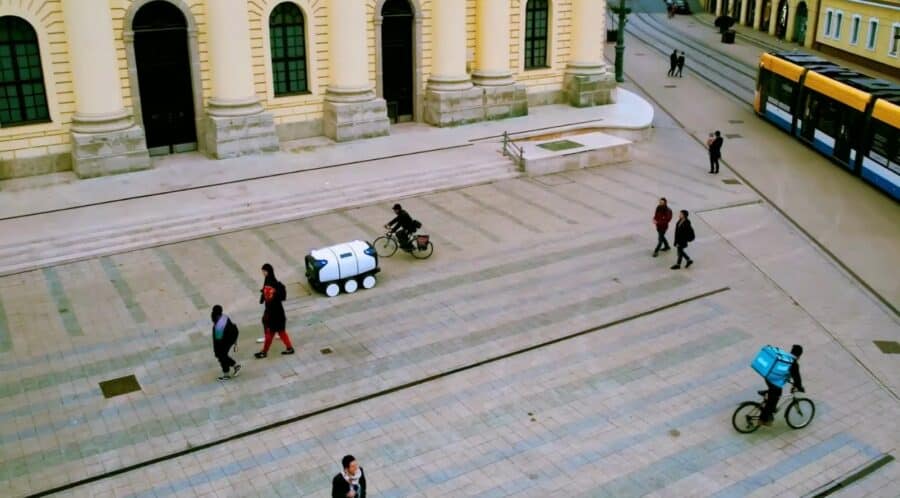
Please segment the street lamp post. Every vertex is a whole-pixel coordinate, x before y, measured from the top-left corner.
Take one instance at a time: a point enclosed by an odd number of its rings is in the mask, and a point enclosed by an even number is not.
[[[615,71],[615,77],[617,82],[624,82],[623,68],[624,62],[624,51],[625,47],[624,42],[624,34],[627,14],[631,12],[631,9],[625,7],[625,0],[620,0],[619,7],[613,7],[613,11],[618,15],[618,22],[616,46]]]

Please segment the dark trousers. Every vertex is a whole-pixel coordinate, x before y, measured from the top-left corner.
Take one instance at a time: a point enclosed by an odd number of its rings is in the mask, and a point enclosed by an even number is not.
[[[669,249],[669,245],[665,237],[666,230],[657,228],[658,236],[658,243],[653,253],[658,253],[662,249],[667,250]]]
[[[718,173],[719,171],[719,156],[710,155],[710,173]]]
[[[684,250],[686,246],[677,246],[677,265],[681,265],[681,264],[683,258],[686,262],[688,262],[692,261],[688,254]]]
[[[771,421],[778,403],[782,394],[782,388],[776,386],[767,381],[766,382],[768,392],[764,406],[760,417],[762,421]]]
[[[683,66],[677,66],[676,70],[677,71],[673,74],[678,77],[682,77]]]
[[[227,354],[233,345],[229,344],[230,345],[224,345],[220,347],[216,347],[215,355],[221,366],[223,373],[228,373],[230,368],[237,364],[237,362]]]
[[[673,64],[669,66],[671,67],[670,68],[667,73],[667,76],[674,76],[676,68],[677,67]]]

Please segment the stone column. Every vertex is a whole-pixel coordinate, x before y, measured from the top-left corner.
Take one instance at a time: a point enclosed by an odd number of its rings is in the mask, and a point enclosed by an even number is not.
[[[364,138],[387,135],[391,131],[385,100],[377,97],[368,75],[368,53],[366,0],[329,0],[328,48],[329,52],[329,82],[326,92],[324,107],[324,134],[338,142]]]
[[[606,32],[605,2],[597,0],[573,0],[571,16],[571,58],[564,77],[564,88],[570,105],[581,107],[606,104],[614,102],[615,78],[609,71],[604,60],[604,48]]]
[[[755,3],[754,16],[753,23],[753,27],[756,31],[761,29],[762,16],[763,4],[763,0],[752,0],[756,2]]]
[[[130,113],[124,107],[118,65],[115,50],[111,15],[108,0],[63,0],[63,7],[75,99],[75,113],[72,124],[72,159],[74,172],[80,177],[90,177],[149,168],[151,164],[143,129],[135,124]]]
[[[740,10],[739,21],[738,21],[740,25],[746,25],[746,20],[749,4],[752,0],[742,0],[741,6]]]
[[[474,87],[470,77],[466,70],[466,2],[458,0],[432,0],[432,71],[428,81],[425,99],[425,121],[436,126],[451,126],[483,120],[485,116],[482,89]]]
[[[771,0],[771,6],[769,19],[768,34],[774,36],[776,31],[778,15],[779,6],[780,0]]]
[[[796,5],[789,5],[786,30],[785,31],[785,41],[791,42],[794,36],[796,16]]]
[[[252,69],[251,47],[247,0],[206,0],[209,66],[213,93],[207,103],[207,125],[203,139],[207,154],[219,159],[255,153],[277,151],[279,147],[273,116],[264,111],[255,92]]]
[[[489,119],[498,119],[528,114],[526,87],[515,84],[510,67],[510,3],[506,1],[478,1],[477,5],[476,20],[476,69],[473,74],[473,82],[483,89],[485,117]]]
[[[717,0],[716,4],[715,13],[715,17],[718,17],[722,15],[724,9],[723,4],[727,1],[725,0]]]

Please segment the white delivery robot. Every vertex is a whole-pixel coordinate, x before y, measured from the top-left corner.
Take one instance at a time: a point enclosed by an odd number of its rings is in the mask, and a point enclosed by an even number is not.
[[[373,246],[365,241],[356,240],[349,242],[311,251],[305,258],[306,276],[311,286],[319,292],[323,292],[330,297],[336,297],[342,289],[347,293],[353,293],[361,286],[366,289],[374,287],[376,283],[375,275],[380,271],[377,254]]]

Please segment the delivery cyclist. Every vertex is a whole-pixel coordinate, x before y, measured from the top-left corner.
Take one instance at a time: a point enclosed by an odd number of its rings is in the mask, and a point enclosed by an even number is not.
[[[394,204],[392,209],[396,216],[384,226],[396,235],[401,248],[407,251],[411,249],[410,237],[418,228],[418,223],[411,217],[407,211],[403,210],[400,204]]]
[[[775,410],[782,393],[782,388],[778,387],[766,380],[768,391],[765,404],[760,417],[760,421],[763,425],[770,426],[772,423]],[[800,374],[799,359],[803,352],[803,347],[796,344],[792,346],[790,353],[794,356],[795,360],[790,367],[790,375],[793,386],[793,390],[805,392]]]

